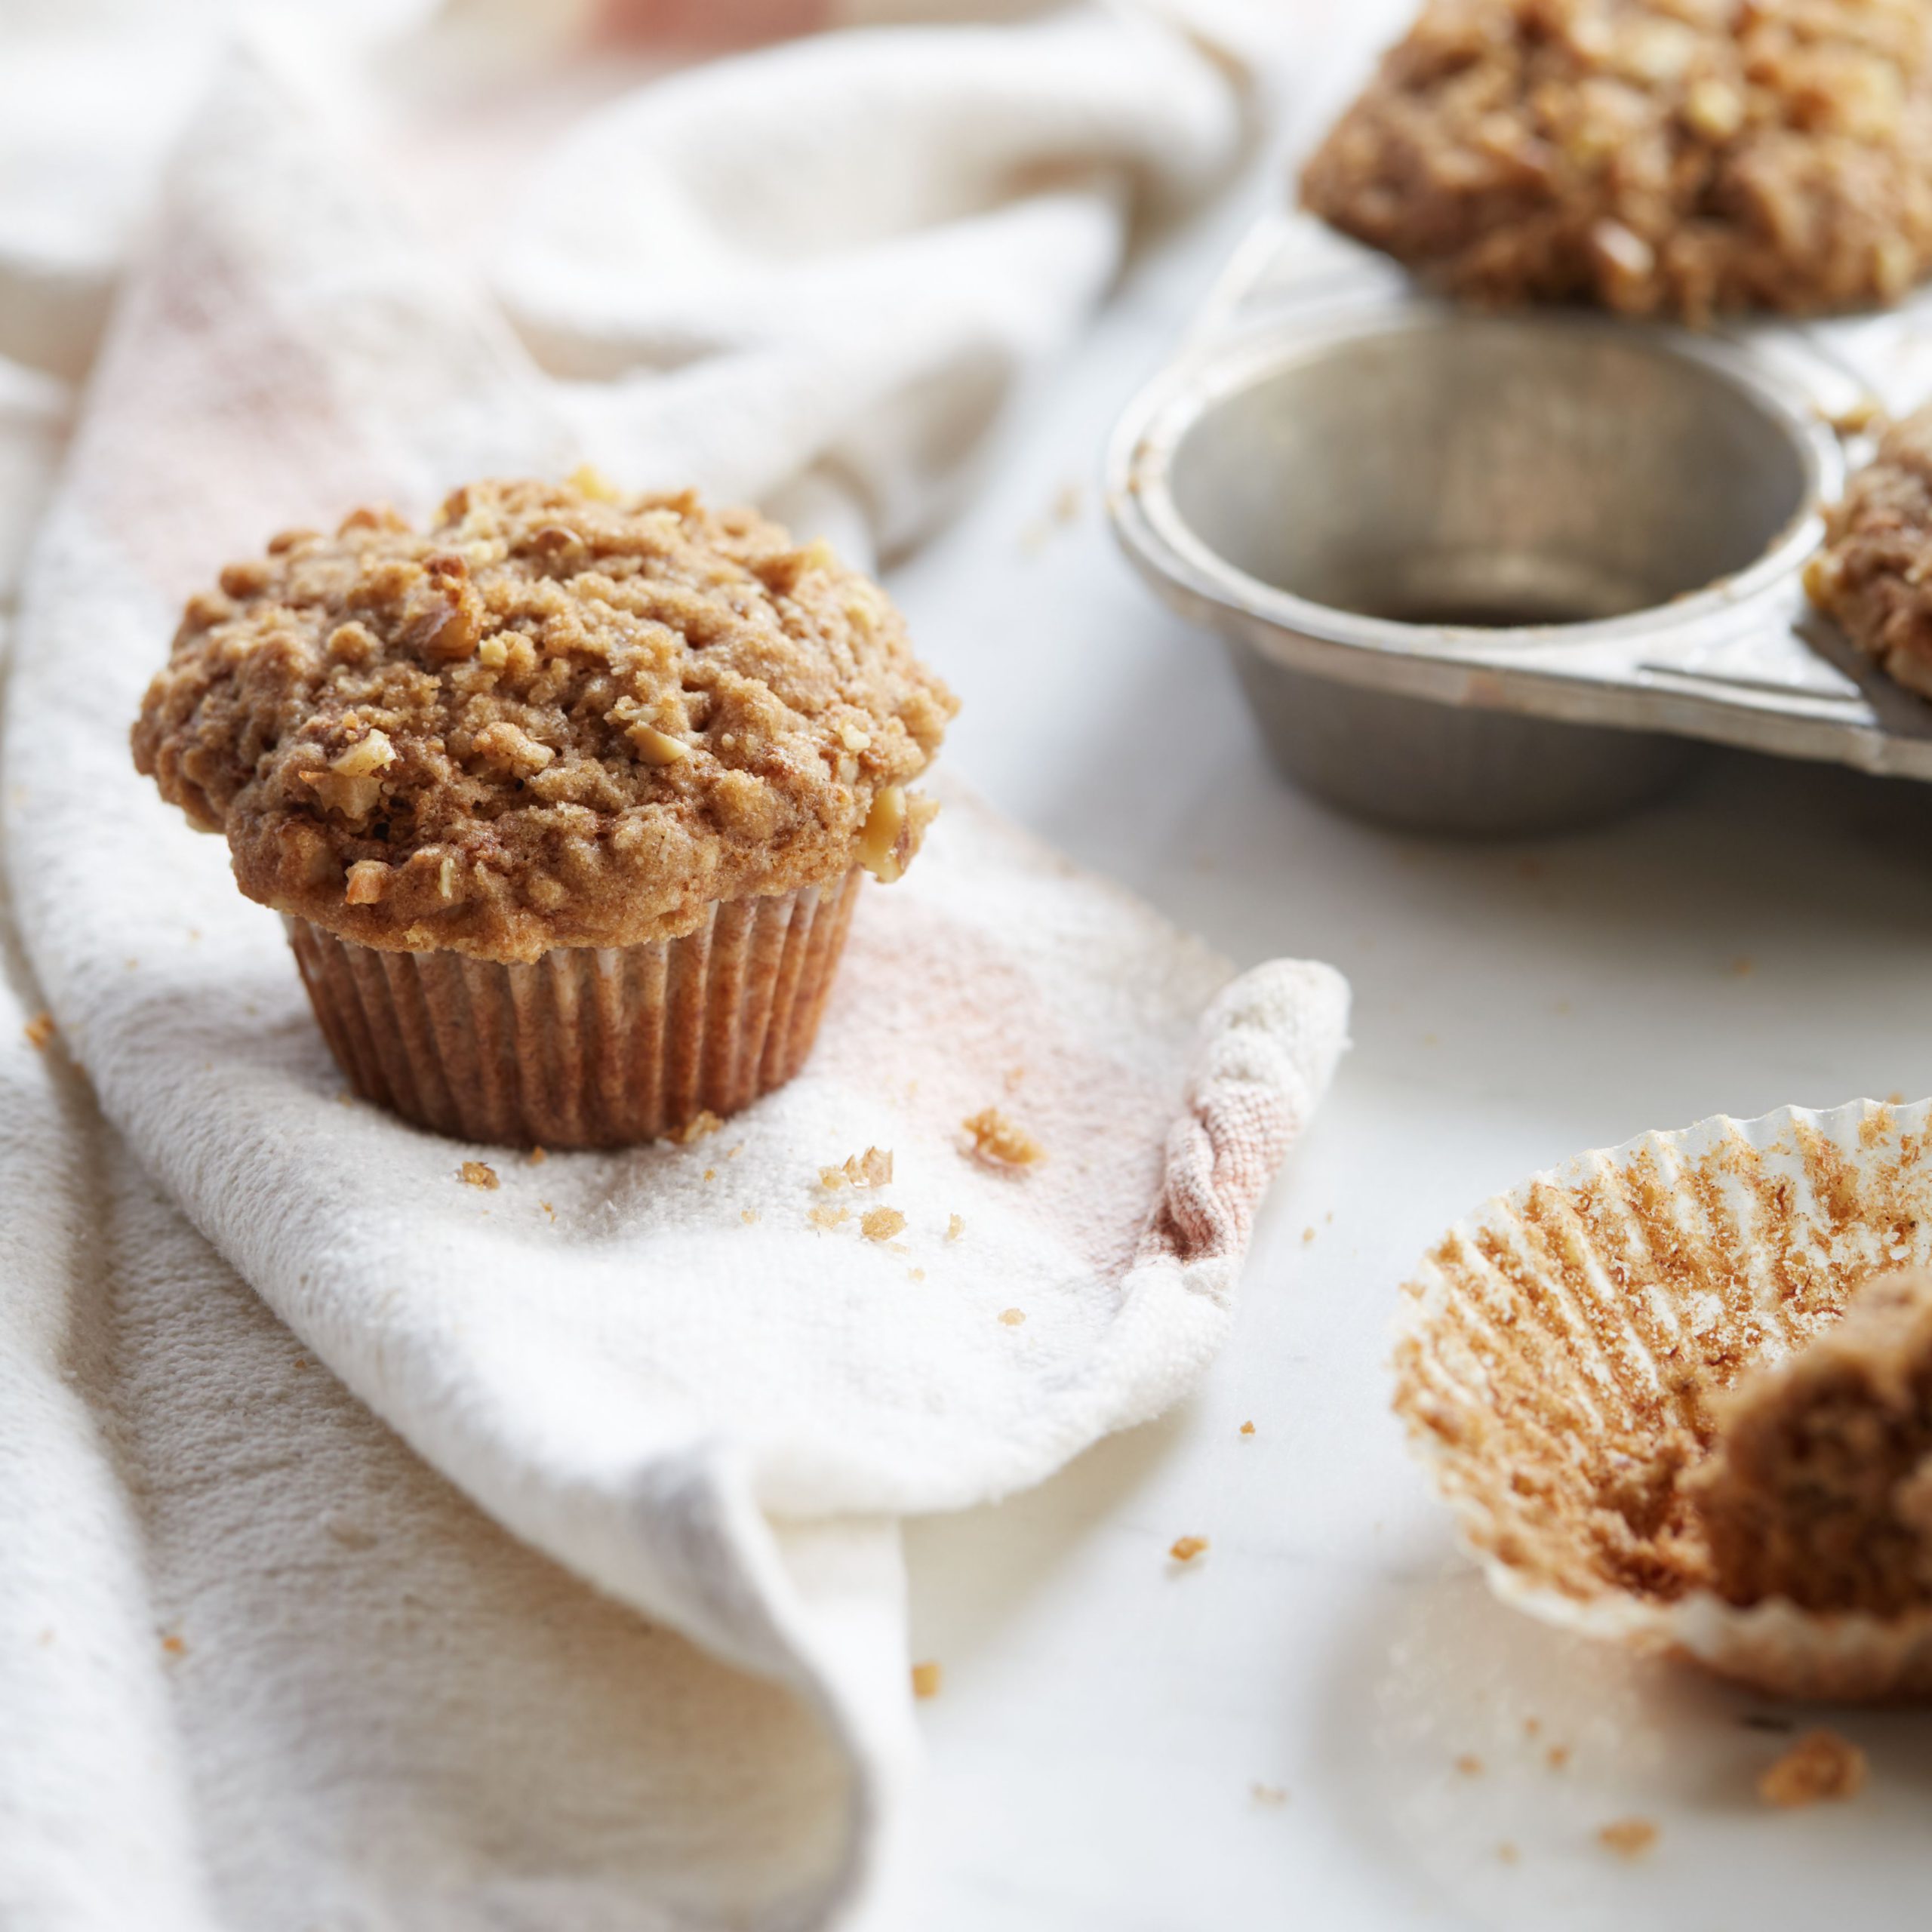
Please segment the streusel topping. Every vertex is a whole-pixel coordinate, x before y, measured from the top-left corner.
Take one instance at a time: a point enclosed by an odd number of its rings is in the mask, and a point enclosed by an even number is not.
[[[672,938],[698,925],[709,902],[823,883],[862,863],[888,880],[910,859],[934,808],[905,789],[933,757],[956,701],[912,654],[901,619],[877,585],[749,509],[708,510],[689,494],[620,502],[592,478],[577,485],[490,481],[457,491],[425,534],[385,509],[353,512],[334,537],[294,531],[274,538],[263,560],[229,565],[217,592],[194,597],[133,732],[135,762],[199,828],[226,832],[238,881],[248,896],[368,946],[527,961],[557,946],[623,946]]]
[[[1307,205],[1338,227],[1418,268],[1457,293],[1495,301],[1586,297],[1630,313],[1673,312],[1700,321],[1720,310],[1754,306],[1801,312],[1895,300],[1932,267],[1932,8],[1923,0],[1429,0],[1419,20],[1312,160],[1303,182]]]

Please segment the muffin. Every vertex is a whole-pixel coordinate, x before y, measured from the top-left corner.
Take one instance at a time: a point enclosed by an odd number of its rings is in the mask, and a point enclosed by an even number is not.
[[[1453,294],[1493,303],[1583,298],[1630,315],[1673,314],[1699,323],[1719,311],[1755,308],[1803,313],[1895,301],[1932,267],[1932,11],[1922,0],[1432,0],[1307,165],[1302,186],[1306,205],[1341,229],[1409,264]]]
[[[1932,697],[1932,408],[1919,411],[1886,430],[1874,459],[1853,477],[1843,499],[1826,512],[1825,541],[1806,569],[1805,588],[1813,602],[1837,620],[1857,649],[1875,660],[1894,680],[1922,696]]]
[[[1932,1275],[1904,1271],[1876,1278],[1859,1290],[1844,1319],[1783,1361],[1756,1367],[1718,1405],[1712,1454],[1684,1478],[1684,1489],[1709,1556],[1714,1586],[1729,1602],[1743,1605],[1779,1596],[1815,1612],[1864,1610],[1884,1617],[1932,1606]]]
[[[1823,1114],[1792,1108],[1746,1123],[1723,1118],[1579,1157],[1484,1204],[1435,1245],[1404,1294],[1395,1405],[1432,1478],[1499,1596],[1557,1626],[1692,1660],[1774,1694],[1831,1699],[1932,1696],[1932,1102],[1899,1108],[1860,1102]]]
[[[587,474],[569,484],[485,481],[455,491],[423,534],[389,509],[355,510],[333,536],[289,531],[189,602],[168,664],[151,684],[132,735],[135,764],[198,829],[225,832],[241,891],[282,913],[323,1033],[357,1091],[420,1125],[471,1140],[561,1146],[628,1145],[732,1112],[795,1074],[811,1047],[863,873],[889,882],[910,862],[935,807],[907,789],[935,754],[955,700],[912,654],[902,620],[877,585],[749,509],[708,509],[690,494],[623,500]]]

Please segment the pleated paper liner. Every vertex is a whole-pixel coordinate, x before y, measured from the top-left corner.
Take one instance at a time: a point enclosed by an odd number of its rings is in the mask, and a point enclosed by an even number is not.
[[[1694,1661],[1776,1694],[1849,1700],[1932,1695],[1932,1606],[1894,1616],[1808,1611],[1780,1597],[1740,1607],[1701,1582],[1698,1531],[1675,1490],[1675,1472],[1711,1447],[1711,1398],[1755,1364],[1783,1358],[1838,1319],[1861,1284],[1877,1272],[1932,1261],[1932,1159],[1926,1102],[1904,1108],[1859,1101],[1826,1113],[1786,1109],[1745,1123],[1720,1115],[1678,1133],[1650,1134],[1617,1150],[1590,1152],[1491,1201],[1447,1234],[1404,1290],[1396,1357],[1396,1407],[1469,1549],[1501,1598],[1555,1626]]]
[[[558,948],[528,964],[481,961],[448,951],[396,952],[364,947],[300,919],[288,920],[291,941],[321,1029],[337,1062],[358,1094],[420,1126],[466,1140],[558,1149],[623,1146],[678,1132],[704,1113],[726,1117],[793,1078],[811,1051],[863,875],[856,869],[827,886],[714,904],[701,927],[675,940],[619,949]]]

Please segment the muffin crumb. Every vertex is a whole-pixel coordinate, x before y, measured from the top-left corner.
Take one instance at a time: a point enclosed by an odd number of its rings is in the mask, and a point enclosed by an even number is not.
[[[715,1134],[724,1123],[717,1115],[708,1109],[701,1109],[682,1127],[672,1131],[666,1137],[672,1141],[682,1146],[690,1146],[700,1139]]]
[[[841,1164],[820,1168],[820,1185],[829,1192],[844,1186],[876,1188],[890,1184],[894,1177],[894,1157],[891,1152],[869,1146],[862,1155],[849,1155]]]
[[[995,1107],[989,1106],[962,1122],[963,1130],[972,1137],[971,1155],[985,1162],[1000,1168],[1022,1168],[1036,1164],[1045,1158],[1045,1148],[1029,1134],[1008,1119]]]
[[[917,1699],[927,1700],[937,1697],[943,1687],[943,1667],[937,1661],[926,1661],[913,1664],[911,1668],[911,1681],[913,1694]]]
[[[57,1030],[56,1023],[49,1012],[44,1009],[34,1014],[26,1023],[23,1029],[24,1037],[36,1051],[44,1051],[54,1038]]]
[[[880,1208],[866,1211],[860,1221],[861,1232],[866,1239],[876,1242],[889,1241],[906,1226],[906,1216],[897,1208]]]
[[[1256,1433],[1256,1424],[1251,1420],[1242,1422],[1239,1427],[1238,1433],[1244,1437],[1253,1437]]]
[[[808,1218],[811,1223],[820,1229],[830,1230],[851,1219],[850,1211],[844,1207],[816,1206],[809,1211]]]
[[[1818,1730],[1805,1735],[1767,1768],[1758,1781],[1758,1792],[1765,1804],[1780,1808],[1798,1808],[1819,1802],[1849,1800],[1864,1789],[1869,1769],[1864,1750],[1831,1730]]]
[[[495,1190],[500,1186],[499,1177],[494,1169],[486,1163],[473,1160],[463,1161],[458,1171],[458,1177],[464,1184],[484,1190]]]
[[[1023,1324],[1026,1319],[1024,1312],[1017,1307],[1009,1307],[1001,1311],[998,1318],[1001,1323],[1009,1327],[1017,1327]]]
[[[949,1241],[959,1240],[964,1230],[964,1221],[957,1212],[949,1214],[946,1238]]]
[[[1645,1857],[1654,1847],[1659,1836],[1659,1828],[1652,1820],[1635,1817],[1614,1821],[1601,1828],[1597,1835],[1599,1844],[1620,1857],[1633,1860]]]
[[[1204,1537],[1186,1535],[1177,1539],[1170,1546],[1168,1555],[1177,1564],[1191,1564],[1210,1549],[1210,1540]]]

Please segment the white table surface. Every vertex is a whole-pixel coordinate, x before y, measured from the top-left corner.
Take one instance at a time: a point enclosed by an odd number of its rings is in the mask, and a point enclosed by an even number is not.
[[[1101,1444],[1054,1481],[997,1508],[908,1525],[914,1655],[943,1666],[943,1691],[921,1709],[931,1761],[910,1870],[888,1902],[893,1932],[1128,1932],[1406,1927],[1737,1928],[1924,1924],[1932,1915],[1932,1718],[1901,1712],[1822,1714],[1872,1753],[1872,1783],[1856,1803],[1779,1814],[1756,1799],[1755,1777],[1789,1740],[1754,1725],[1818,1717],[1558,1635],[1491,1602],[1409,1461],[1389,1410],[1388,1332],[1398,1284],[1435,1235],[1478,1199],[1576,1150],[1721,1112],[1932,1091],[1932,789],[1719,752],[1667,804],[1587,835],[1486,846],[1435,843],[1353,823],[1293,791],[1269,768],[1218,646],[1158,607],[1113,549],[1097,498],[1098,452],[1114,415],[1161,356],[1278,174],[1262,169],[1210,220],[1142,260],[1109,315],[1017,425],[964,519],[892,577],[919,641],[965,700],[947,761],[1012,814],[1247,964],[1283,953],[1325,958],[1353,982],[1355,1050],[1263,1215],[1231,1343],[1197,1396],[1159,1423]],[[1601,1826],[1633,1815],[1660,1828],[1650,1857],[1620,1860],[1596,1841]],[[1183,1571],[1165,1553],[1180,1534],[1210,1537],[1210,1552]],[[1070,483],[1079,514],[1053,518]]]

